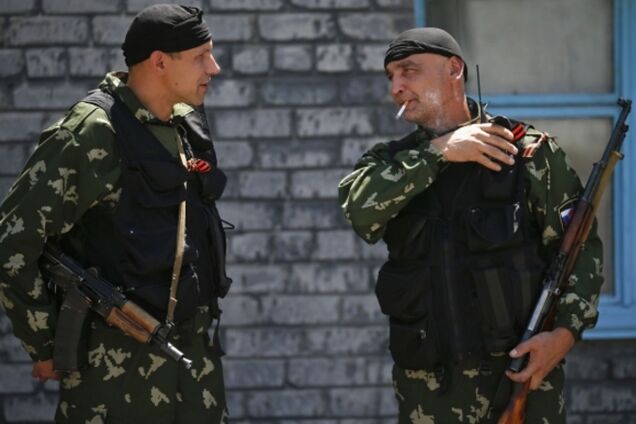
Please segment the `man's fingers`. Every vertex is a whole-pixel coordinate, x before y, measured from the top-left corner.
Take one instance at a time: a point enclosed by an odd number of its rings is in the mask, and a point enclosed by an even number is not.
[[[490,123],[485,124],[480,124],[480,127],[486,132],[490,134],[498,136],[504,139],[509,142],[514,141],[514,136],[512,132],[504,127],[496,124]]]

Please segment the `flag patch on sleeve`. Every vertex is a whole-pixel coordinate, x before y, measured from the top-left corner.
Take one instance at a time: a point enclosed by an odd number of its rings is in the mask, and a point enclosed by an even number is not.
[[[578,199],[574,198],[567,201],[560,206],[559,206],[558,210],[561,226],[565,230],[570,222],[574,214],[576,203]]]

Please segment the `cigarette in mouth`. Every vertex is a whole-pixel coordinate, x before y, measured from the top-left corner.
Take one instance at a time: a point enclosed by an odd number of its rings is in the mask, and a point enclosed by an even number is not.
[[[395,117],[396,120],[400,119],[404,112],[408,101],[405,101],[400,108],[396,114]]]

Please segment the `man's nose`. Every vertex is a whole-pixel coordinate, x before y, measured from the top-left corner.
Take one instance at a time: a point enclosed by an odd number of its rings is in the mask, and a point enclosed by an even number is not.
[[[404,86],[401,78],[395,77],[391,80],[391,93],[392,97],[396,97],[404,91]]]
[[[206,71],[208,75],[213,76],[219,74],[221,70],[220,66],[216,60],[213,54],[209,54],[209,61],[207,61],[207,67]]]

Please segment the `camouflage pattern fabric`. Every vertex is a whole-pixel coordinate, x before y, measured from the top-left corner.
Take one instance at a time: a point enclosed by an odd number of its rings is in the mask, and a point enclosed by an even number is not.
[[[453,367],[448,368],[443,377],[433,370],[403,370],[394,364],[393,373],[394,392],[399,406],[399,424],[443,424],[452,423],[485,424],[496,423],[500,415],[492,410],[491,400],[496,392],[502,374],[509,362],[504,355],[494,356],[486,362],[481,363],[477,360],[467,360]],[[563,391],[564,379],[563,365],[561,363],[546,377],[538,389],[529,393],[528,398],[526,424],[565,424],[565,403]]]
[[[119,179],[121,171],[114,130],[104,111],[93,105],[79,102],[70,109],[64,117],[42,132],[39,143],[0,208],[0,303],[11,320],[15,334],[34,361],[51,359],[58,305],[46,287],[37,262],[47,237],[67,233],[86,211],[98,204],[112,208],[116,206],[121,193]],[[111,380],[119,384],[126,379],[126,385],[145,381],[144,377],[135,374],[140,367],[153,371],[153,381],[175,380],[177,372],[173,363],[158,364],[166,357],[146,346],[133,346],[132,341],[113,330],[99,332],[99,325],[93,338],[92,364],[95,371],[83,377],[82,391],[84,396],[99,398],[94,394],[106,387],[108,373],[124,372],[125,377]],[[144,107],[124,82],[125,73],[109,73],[99,86],[120,98],[134,114],[158,139],[168,151],[177,156],[177,126],[161,122]],[[189,347],[184,347],[194,361],[194,369],[201,373],[200,386],[208,386],[208,401],[215,409],[223,410],[221,366],[217,358],[208,355],[201,340]],[[170,407],[174,408],[179,391],[175,388],[157,383],[156,399],[168,398]],[[171,124],[191,112],[192,108],[184,104],[174,106]],[[73,380],[67,378],[61,386],[62,399],[71,396],[67,402],[70,406]],[[184,375],[179,384],[183,384],[182,403],[194,402],[187,394],[194,385],[186,382]],[[154,406],[152,401],[147,404],[165,412],[166,419],[171,416],[161,400]],[[129,391],[130,396],[144,397],[141,392]],[[72,417],[72,409],[69,405],[66,412]],[[63,416],[61,404],[58,418]],[[116,368],[108,370],[106,363]],[[106,404],[94,408],[108,408]],[[208,372],[212,365],[215,372]],[[202,393],[196,393],[198,400]]]
[[[200,308],[194,318],[178,325],[171,333],[171,342],[193,361],[191,370],[162,354],[157,347],[140,344],[117,329],[108,326],[98,317],[92,322],[88,345],[88,368],[67,375],[60,382],[60,400],[55,418],[57,423],[99,424],[150,423],[165,424],[181,423],[196,424],[220,424],[228,422],[224,389],[223,374],[220,358],[207,331],[211,323],[209,308]]]

